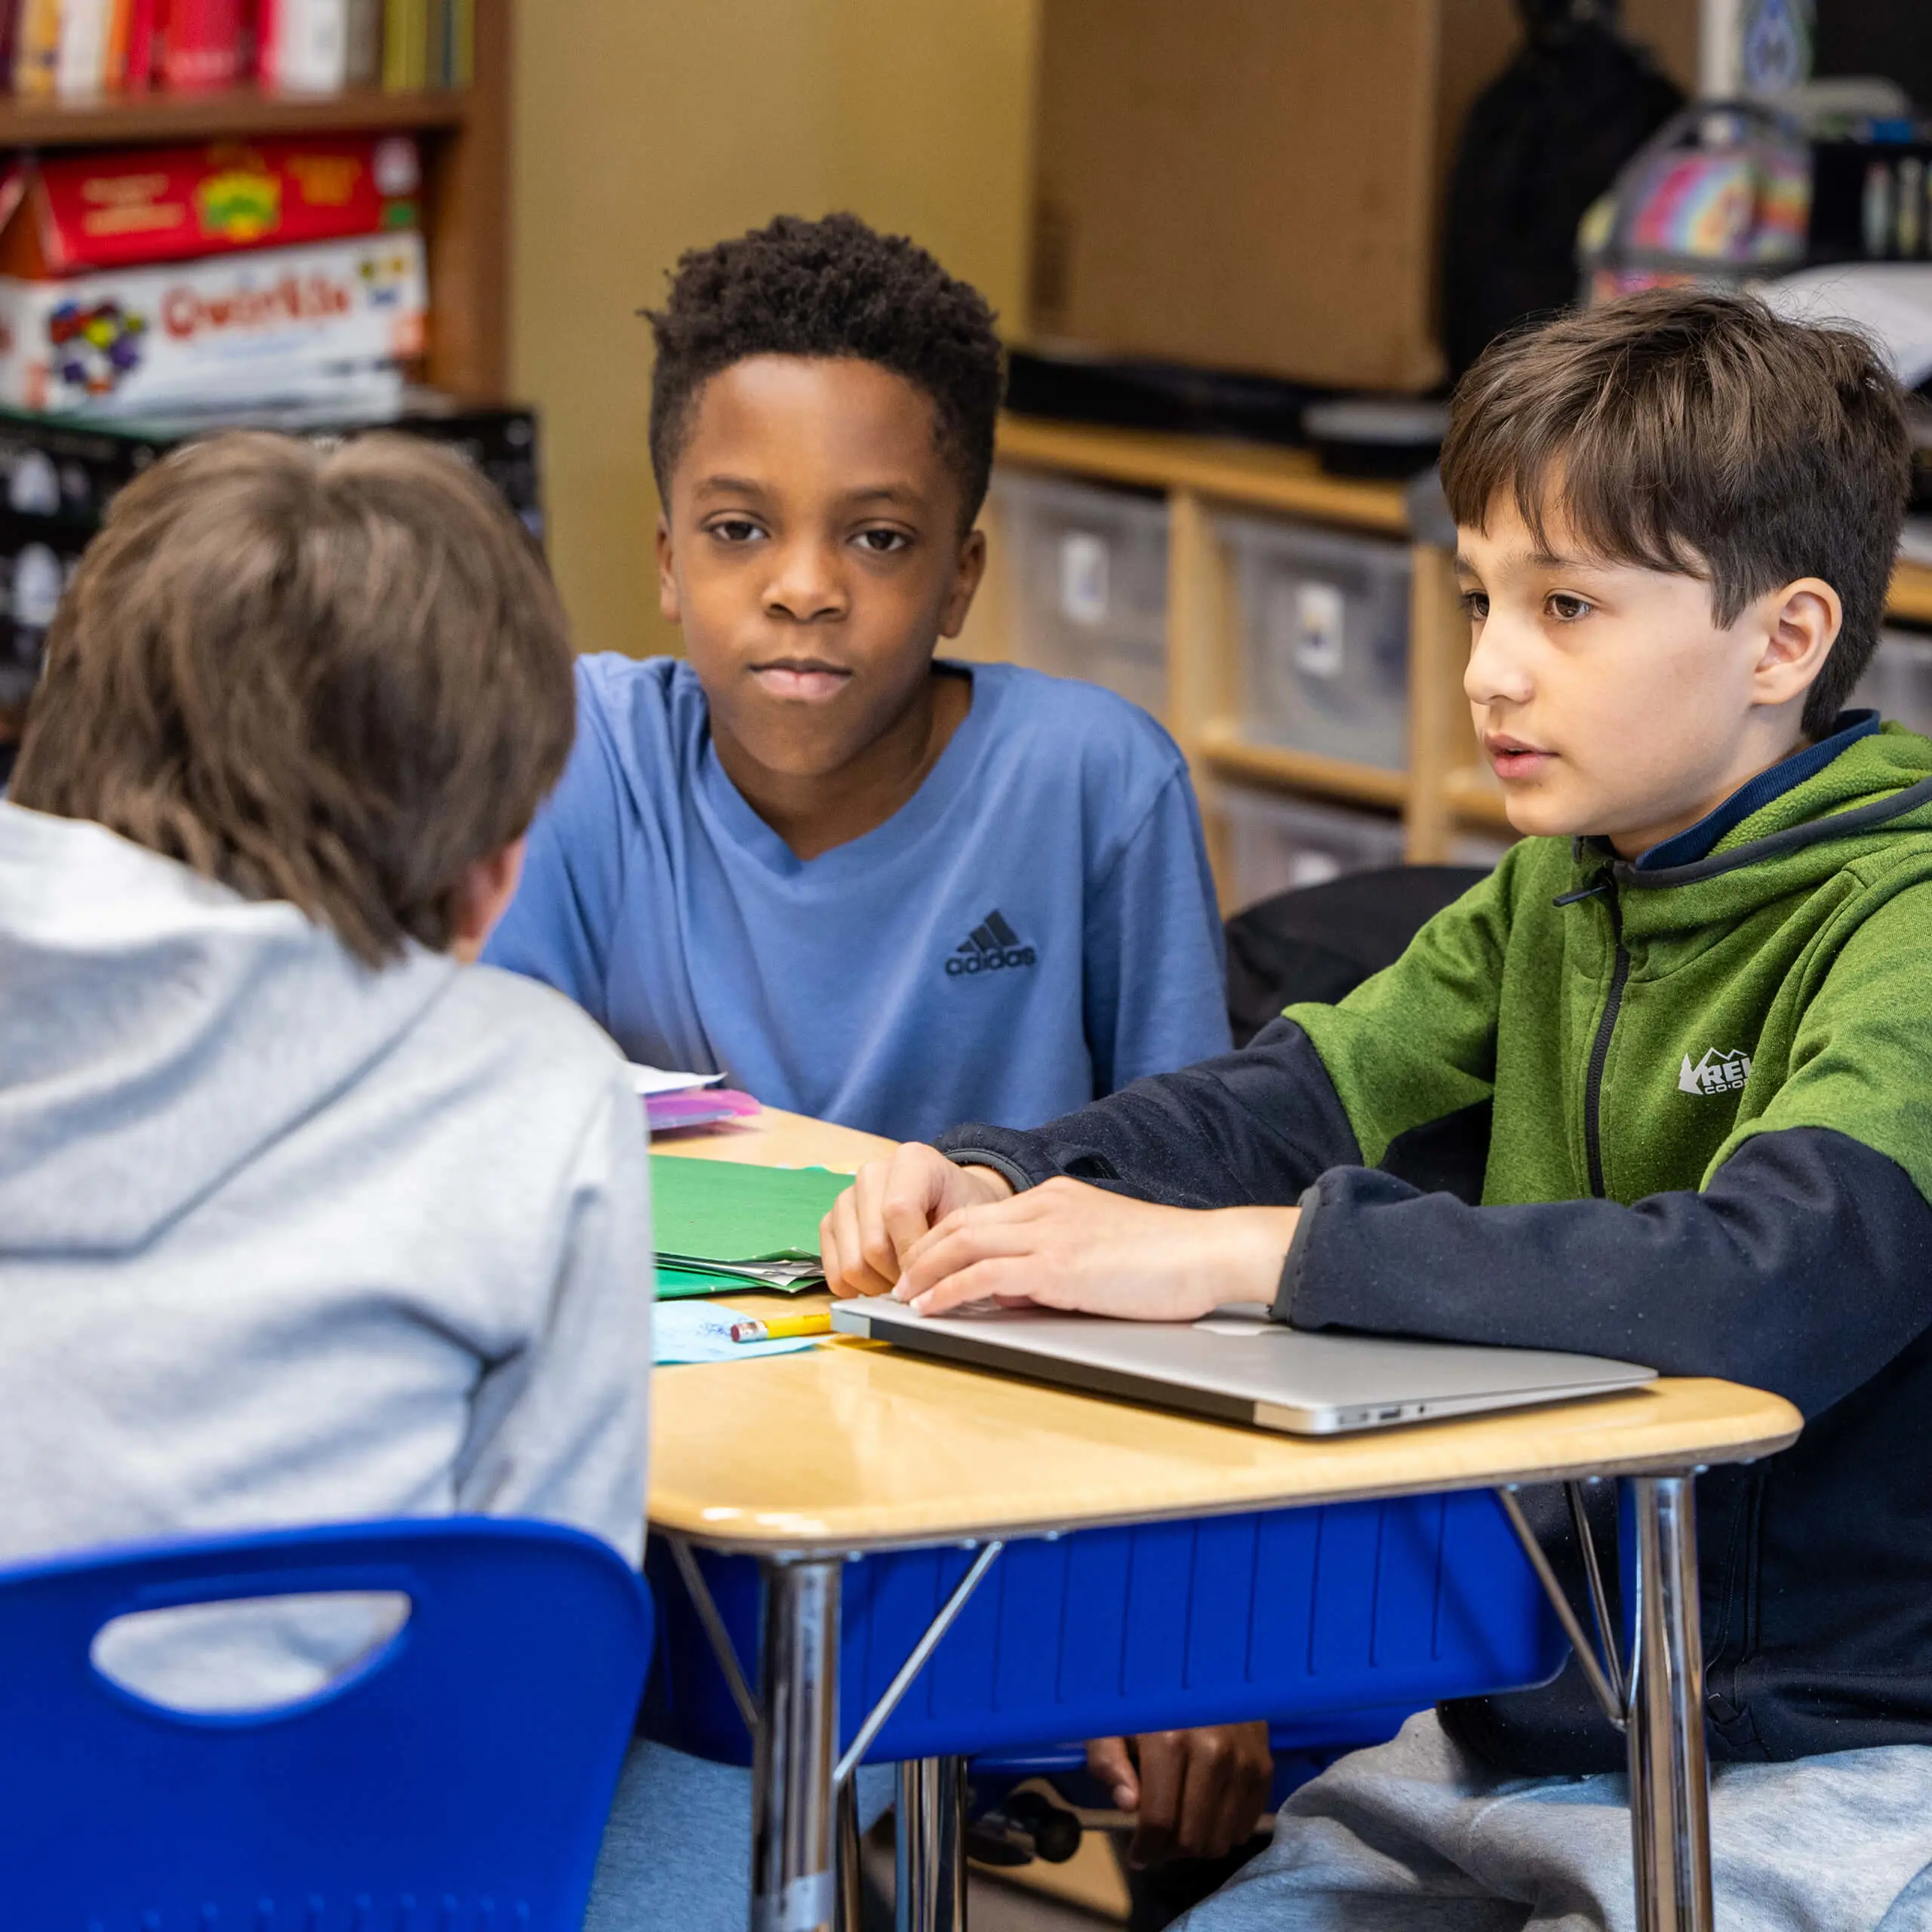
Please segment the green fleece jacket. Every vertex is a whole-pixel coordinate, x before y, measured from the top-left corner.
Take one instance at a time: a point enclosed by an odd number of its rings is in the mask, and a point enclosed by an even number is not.
[[[1821,773],[1743,821],[1700,862],[1653,870],[1616,861],[1580,841],[1530,838],[1513,847],[1492,876],[1426,927],[1401,960],[1335,1006],[1288,1009],[1314,1044],[1348,1115],[1364,1164],[1376,1165],[1398,1137],[1469,1107],[1488,1105],[1492,1115],[1481,1198],[1486,1204],[1552,1202],[1596,1195],[1629,1204],[1665,1190],[1702,1188],[1752,1136],[1798,1126],[1834,1128],[1889,1156],[1932,1195],[1932,795],[1912,803],[1912,788],[1932,783],[1932,742],[1894,726],[1853,743]]]

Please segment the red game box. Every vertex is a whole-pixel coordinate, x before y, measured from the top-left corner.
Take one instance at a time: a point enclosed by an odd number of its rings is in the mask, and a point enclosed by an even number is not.
[[[22,161],[0,179],[0,274],[34,281],[223,254],[357,238],[417,226],[421,175],[417,143],[406,134],[272,137],[152,149],[55,155]]]

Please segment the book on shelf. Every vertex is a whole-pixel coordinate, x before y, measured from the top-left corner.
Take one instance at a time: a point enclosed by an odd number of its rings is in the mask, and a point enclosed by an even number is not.
[[[109,26],[113,8],[112,0],[60,0],[55,82],[56,97],[69,100],[87,99],[102,93],[106,82]]]
[[[469,88],[474,81],[476,0],[0,0],[0,85],[25,100],[76,100],[160,88],[180,92],[213,92],[257,78],[269,92],[322,96],[366,86],[411,91]]]
[[[380,83],[383,71],[384,0],[348,0],[345,37],[346,85],[350,88],[374,88]]]
[[[13,70],[14,91],[23,100],[48,100],[55,97],[57,87],[62,8],[61,0],[19,0]]]
[[[386,0],[383,35],[383,86],[390,91],[417,91],[428,85],[428,60],[431,8],[430,0]]]
[[[278,93],[327,94],[341,92],[347,83],[348,0],[261,0],[257,32],[260,78],[265,89]]]
[[[173,91],[205,93],[232,87],[246,77],[251,68],[244,52],[245,11],[242,0],[166,0],[159,66],[163,86]]]

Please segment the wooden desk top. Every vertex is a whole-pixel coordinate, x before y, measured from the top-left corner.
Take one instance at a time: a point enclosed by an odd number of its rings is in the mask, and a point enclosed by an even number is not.
[[[817,1166],[850,1174],[866,1161],[890,1152],[895,1143],[885,1137],[768,1107],[755,1118],[742,1124],[728,1124],[652,1139],[651,1152],[779,1167]]]
[[[1682,1468],[1697,1463],[1749,1460],[1787,1447],[1799,1431],[1798,1413],[1780,1398],[1713,1380],[1671,1380],[1583,1402],[1328,1438],[1287,1438],[922,1360],[877,1344],[839,1337],[803,1354],[666,1370],[654,1379],[650,1515],[654,1524],[717,1546],[773,1553],[914,1545],[1386,1495]],[[752,1127],[660,1148],[694,1155],[851,1166],[887,1145],[875,1137],[771,1112]],[[749,1310],[769,1310],[772,1297],[725,1297]]]

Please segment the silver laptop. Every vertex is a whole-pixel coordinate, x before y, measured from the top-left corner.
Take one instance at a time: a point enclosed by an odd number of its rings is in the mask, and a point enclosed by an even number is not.
[[[1232,1304],[1192,1324],[1152,1323],[982,1305],[931,1318],[884,1297],[835,1303],[831,1315],[835,1331],[888,1342],[923,1355],[1279,1432],[1321,1435],[1575,1398],[1626,1389],[1654,1379],[1655,1371],[1626,1362],[1551,1352],[1297,1331],[1269,1320],[1259,1304]]]

